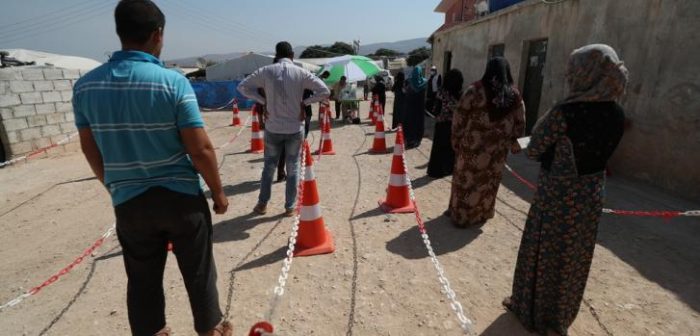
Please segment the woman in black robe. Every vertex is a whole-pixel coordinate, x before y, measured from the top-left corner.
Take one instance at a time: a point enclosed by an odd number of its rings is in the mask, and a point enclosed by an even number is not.
[[[456,107],[462,94],[463,80],[462,73],[456,69],[452,69],[445,75],[443,85],[436,101],[440,105],[435,107],[436,121],[434,130],[433,142],[429,161],[427,171],[428,176],[435,178],[441,178],[452,174],[455,160],[455,154],[451,144],[452,128],[452,119],[453,111]]]
[[[396,129],[402,121],[403,110],[405,109],[404,103],[405,97],[404,89],[405,81],[405,75],[403,72],[399,72],[396,76],[394,85],[392,89],[394,96],[393,112],[392,123],[392,130]]]
[[[406,144],[406,149],[416,148],[420,146],[424,133],[425,117],[425,103],[427,82],[422,73],[422,68],[419,66],[415,66],[405,91],[406,95],[405,100],[405,106],[403,118],[403,127]]]

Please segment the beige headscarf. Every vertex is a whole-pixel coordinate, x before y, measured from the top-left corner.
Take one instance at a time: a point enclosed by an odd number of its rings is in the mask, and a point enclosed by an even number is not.
[[[602,44],[591,44],[576,50],[571,54],[568,65],[566,77],[569,85],[570,93],[563,103],[578,102],[615,101],[619,99],[625,92],[628,80],[628,71],[623,62],[619,58],[615,50],[610,46]]]

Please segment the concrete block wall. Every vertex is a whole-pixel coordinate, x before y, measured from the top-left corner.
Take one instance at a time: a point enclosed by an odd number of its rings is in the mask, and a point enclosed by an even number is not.
[[[65,69],[49,67],[14,67],[0,69],[0,137],[8,159],[57,143],[76,131],[71,100],[73,86],[82,73],[78,70]],[[73,142],[62,146],[63,150],[76,150],[78,146],[75,140]]]

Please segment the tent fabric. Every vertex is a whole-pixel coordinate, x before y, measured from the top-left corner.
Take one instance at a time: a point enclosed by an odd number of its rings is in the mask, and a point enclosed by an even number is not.
[[[213,109],[231,109],[233,104],[233,98],[238,99],[239,108],[246,109],[251,108],[254,102],[238,92],[237,88],[241,81],[215,81],[213,82],[207,81],[201,82],[193,82],[191,83],[197,97],[200,108]]]
[[[8,56],[23,62],[36,62],[36,66],[53,66],[59,68],[81,70],[89,71],[103,64],[93,59],[55,54],[38,51],[22,49],[2,49],[10,54]]]
[[[207,81],[220,81],[241,80],[255,71],[260,68],[269,65],[273,63],[274,57],[266,55],[254,53],[249,53],[249,54],[218,64],[210,66],[206,68],[207,73],[206,76]],[[295,64],[311,72],[315,72],[320,68],[316,65],[302,61],[294,60]]]

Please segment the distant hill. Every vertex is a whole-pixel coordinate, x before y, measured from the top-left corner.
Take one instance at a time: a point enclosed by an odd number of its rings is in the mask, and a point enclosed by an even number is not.
[[[415,49],[422,47],[430,47],[430,45],[426,42],[427,38],[418,38],[414,39],[392,42],[388,42],[376,43],[360,46],[360,55],[366,55],[374,53],[378,49],[383,48],[395,50],[403,53],[407,53]],[[176,64],[181,67],[196,67],[198,58],[202,58],[219,63],[228,60],[237,58],[245,54],[244,52],[231,52],[233,53],[217,54],[210,54],[201,56],[177,59],[164,61],[167,65]],[[305,50],[307,46],[297,46],[294,50],[297,55],[299,55]],[[263,52],[263,54],[274,54],[274,52]],[[330,46],[330,44],[324,44],[324,46]]]

